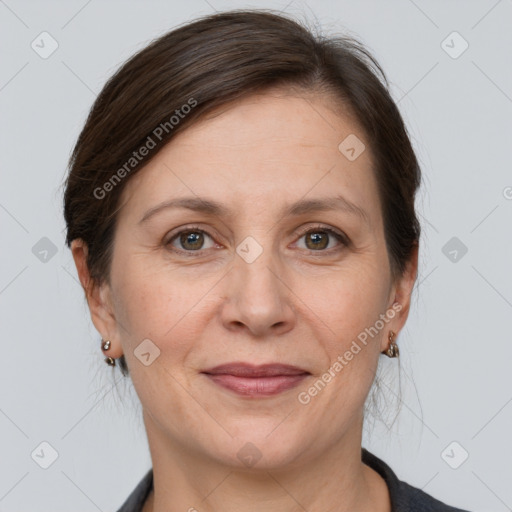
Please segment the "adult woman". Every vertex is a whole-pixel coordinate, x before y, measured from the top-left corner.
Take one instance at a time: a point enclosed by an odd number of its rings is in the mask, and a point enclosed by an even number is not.
[[[353,39],[321,40],[292,20],[262,11],[230,11],[207,17],[166,34],[128,61],[107,84],[95,102],[73,153],[65,196],[67,237],[107,361],[131,377],[142,404],[153,467],[120,510],[323,510],[352,511],[456,510],[401,482],[381,460],[361,448],[363,406],[375,377],[379,355],[398,356],[396,337],[406,321],[417,268],[420,227],[414,211],[414,198],[421,174],[398,110],[377,75],[378,65]]]

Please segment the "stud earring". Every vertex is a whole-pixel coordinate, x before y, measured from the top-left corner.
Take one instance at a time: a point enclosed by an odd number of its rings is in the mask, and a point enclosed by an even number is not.
[[[386,355],[391,358],[398,357],[399,355],[399,350],[397,345],[395,341],[394,340],[395,333],[392,331],[390,331],[388,339],[389,339],[390,344],[387,350],[382,353],[386,354]]]
[[[111,343],[111,341],[109,340],[102,340],[104,339],[101,340],[102,344],[102,349],[106,351],[110,349]],[[111,357],[107,357],[106,356],[105,361],[109,366],[115,366],[116,364],[115,359],[114,359]]]

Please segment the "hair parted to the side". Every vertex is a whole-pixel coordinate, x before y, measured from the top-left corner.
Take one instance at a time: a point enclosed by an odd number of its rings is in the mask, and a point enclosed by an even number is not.
[[[394,278],[402,274],[420,237],[420,226],[415,210],[415,195],[421,180],[421,172],[402,118],[388,91],[387,77],[371,53],[353,37],[345,36],[326,37],[315,34],[300,22],[268,10],[228,10],[203,17],[179,27],[160,37],[129,59],[106,83],[93,105],[71,155],[64,193],[64,214],[67,230],[66,242],[69,247],[74,239],[82,239],[88,248],[87,263],[93,283],[108,282],[116,220],[120,196],[128,181],[176,135],[212,111],[235,100],[281,86],[333,98],[353,116],[363,131],[374,158],[374,171],[378,186],[391,271]],[[118,360],[123,376],[129,374],[124,355]]]

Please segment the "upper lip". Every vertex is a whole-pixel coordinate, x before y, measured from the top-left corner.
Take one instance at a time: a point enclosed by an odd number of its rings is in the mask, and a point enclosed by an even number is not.
[[[271,363],[259,365],[255,365],[243,362],[234,362],[230,363],[224,364],[202,371],[202,373],[211,374],[225,374],[242,377],[261,377],[282,376],[308,374],[309,372],[301,368],[292,365],[275,363]]]

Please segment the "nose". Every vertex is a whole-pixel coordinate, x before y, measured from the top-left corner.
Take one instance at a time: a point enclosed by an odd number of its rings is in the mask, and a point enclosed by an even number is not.
[[[295,312],[292,306],[293,295],[284,278],[284,270],[280,265],[278,260],[265,251],[254,261],[249,263],[237,255],[232,269],[225,277],[225,300],[222,306],[221,316],[224,327],[231,331],[245,331],[256,337],[265,337],[283,334],[293,329],[295,322]]]

